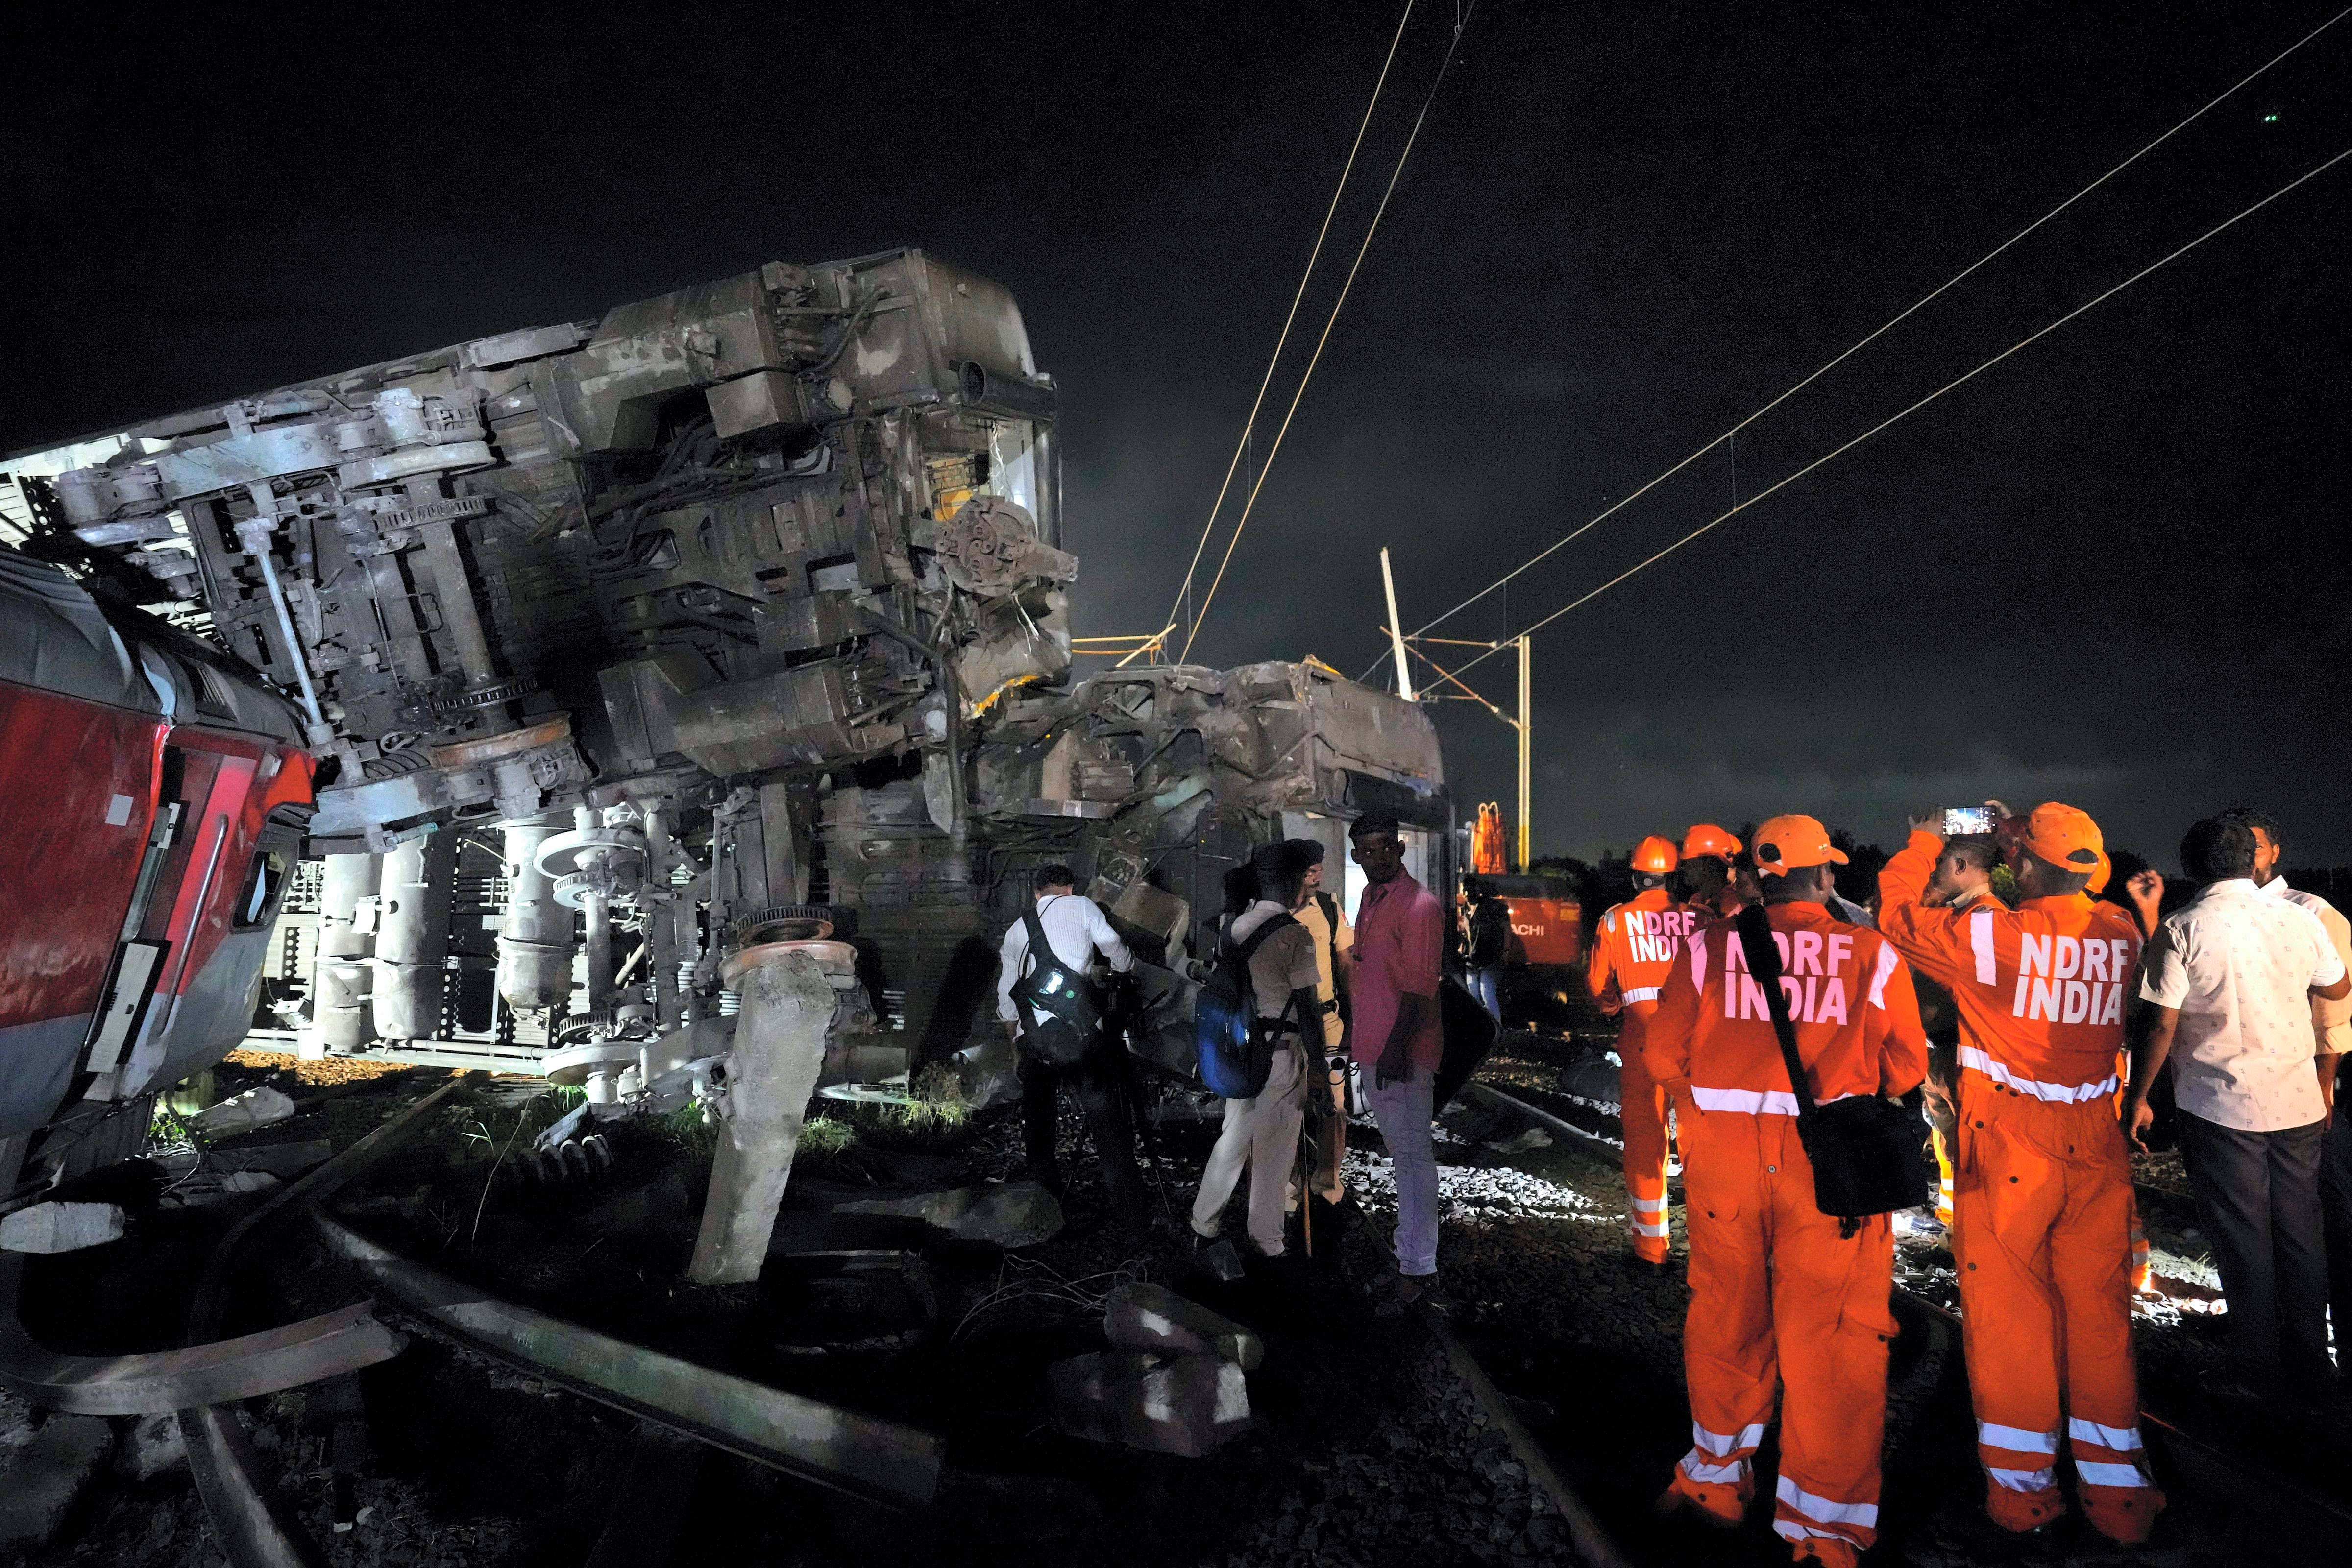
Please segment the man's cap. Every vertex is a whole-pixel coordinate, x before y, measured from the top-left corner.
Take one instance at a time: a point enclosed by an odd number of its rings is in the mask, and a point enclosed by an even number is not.
[[[1690,826],[1684,838],[1678,852],[1683,859],[1711,856],[1728,860],[1741,852],[1743,845],[1738,838],[1714,823],[1702,823]]]
[[[1756,831],[1754,856],[1758,871],[1762,874],[1779,875],[1791,871],[1830,863],[1847,864],[1848,856],[1832,845],[1827,830],[1817,819],[1801,813],[1773,817]]]
[[[2097,868],[2091,873],[2085,891],[2095,897],[2104,893],[2111,879],[2112,873],[2112,862],[2103,851],[2099,857]]]
[[[2015,841],[2030,853],[2061,870],[2096,878],[2107,865],[2102,832],[2093,819],[2080,809],[2056,802],[2047,802],[2036,807],[2016,824]]]
[[[1303,874],[1307,868],[1315,862],[1306,852],[1306,841],[1281,841],[1257,848],[1252,855],[1252,864],[1262,887]]]
[[[1678,864],[1678,852],[1672,841],[1658,835],[1651,835],[1643,838],[1634,848],[1631,861],[1631,869],[1637,873],[1664,875],[1673,873]]]
[[[1393,817],[1376,815],[1366,815],[1354,820],[1349,828],[1349,836],[1351,841],[1377,833],[1387,833],[1392,836],[1401,836],[1399,823]]]

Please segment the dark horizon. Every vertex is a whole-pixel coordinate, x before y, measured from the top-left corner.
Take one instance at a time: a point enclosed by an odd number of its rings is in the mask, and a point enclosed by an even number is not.
[[[1082,560],[1074,617],[1082,634],[1153,631],[1183,574],[1398,13],[1276,5],[1121,17],[1079,7],[881,7],[818,35],[791,13],[667,6],[416,29],[356,17],[304,27],[298,50],[268,18],[226,17],[198,35],[18,21],[16,91],[0,114],[14,184],[0,449],[12,451],[483,334],[572,318],[759,265],[920,246],[1004,283],[1064,395],[1066,543]],[[2342,233],[2352,232],[2352,165],[2336,169],[1934,405],[1554,624],[1536,641],[1538,853],[1595,859],[1646,832],[1801,810],[1891,848],[1913,807],[2064,798],[2163,867],[2190,820],[2248,800],[2280,815],[2293,864],[2352,862],[2336,733],[2351,641]],[[1697,447],[2326,19],[2319,5],[1995,7],[1962,14],[1484,4],[1476,11],[1192,657],[1215,665],[1315,653],[1355,674],[1381,653],[1378,548],[1394,551],[1406,623],[1418,625]],[[1737,442],[1738,493],[1750,495],[2351,144],[2345,23],[1756,426]],[[1736,481],[1718,452],[1437,631],[1494,638],[1591,590],[1722,509]],[[1301,319],[1311,340],[1444,47],[1454,8],[1419,5]],[[1437,709],[1457,800],[1511,800],[1511,736],[1486,713],[1452,703]],[[1501,660],[1471,679],[1508,706]]]

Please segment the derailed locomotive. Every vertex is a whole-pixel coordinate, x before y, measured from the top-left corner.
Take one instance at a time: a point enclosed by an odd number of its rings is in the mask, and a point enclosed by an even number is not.
[[[150,606],[248,665],[293,714],[318,774],[302,852],[324,862],[272,950],[278,1009],[299,1008],[300,1049],[534,1071],[585,1085],[596,1103],[726,1092],[744,952],[829,938],[824,970],[839,995],[824,1064],[831,1078],[887,1079],[983,1042],[994,946],[1036,862],[1068,859],[1145,948],[1173,967],[1227,867],[1285,831],[1339,840],[1343,818],[1373,808],[1402,819],[1440,875],[1450,819],[1433,730],[1419,709],[1308,664],[1122,667],[1072,685],[1068,593],[1078,563],[1062,549],[1055,394],[1005,289],[914,250],[810,267],[782,264],[612,310],[597,320],[509,332],[171,417],[11,460],[0,501],[30,551],[67,564],[100,595]]]

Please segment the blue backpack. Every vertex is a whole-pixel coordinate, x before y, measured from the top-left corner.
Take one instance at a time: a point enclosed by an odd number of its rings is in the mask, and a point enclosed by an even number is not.
[[[1249,959],[1275,930],[1297,924],[1286,914],[1268,918],[1241,944],[1221,936],[1214,968],[1196,997],[1194,1017],[1196,1051],[1201,1079],[1212,1092],[1227,1099],[1251,1099],[1262,1092],[1270,1074],[1272,1054],[1286,1019],[1259,1018]]]

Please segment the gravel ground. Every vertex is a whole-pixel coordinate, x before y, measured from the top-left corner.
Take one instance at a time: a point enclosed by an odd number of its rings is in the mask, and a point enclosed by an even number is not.
[[[660,1260],[617,1240],[550,1269],[568,1214],[633,1200],[610,1191],[515,1198],[485,1178],[520,1117],[514,1090],[483,1083],[346,1197],[378,1231],[449,1271],[487,1277],[518,1296],[554,1291],[586,1318],[645,1315],[638,1338],[696,1341],[703,1358],[940,1431],[948,1454],[938,1501],[922,1515],[892,1516],[712,1453],[677,1496],[679,1532],[667,1562],[933,1566],[942,1561],[1061,1564],[1564,1563],[1573,1561],[1559,1517],[1419,1320],[1376,1321],[1361,1291],[1382,1260],[1358,1226],[1333,1263],[1273,1269],[1224,1287],[1197,1272],[1190,1236],[1178,1223],[1213,1129],[1177,1124],[1160,1137],[1167,1217],[1142,1237],[1108,1223],[1075,1113],[1065,1108],[1069,1224],[1015,1264],[989,1250],[935,1249],[941,1331],[902,1354],[776,1359],[762,1301],[664,1290]],[[335,1448],[334,1395],[303,1389],[245,1406],[255,1440],[333,1568],[452,1568],[577,1563],[587,1558],[630,1467],[634,1426],[600,1407],[511,1373],[386,1312],[413,1340],[403,1355],[357,1379],[368,1437],[363,1451]],[[1118,1277],[1166,1281],[1259,1330],[1269,1357],[1249,1379],[1255,1428],[1204,1459],[1186,1460],[1065,1438],[1054,1427],[1042,1373],[1051,1361],[1100,1348],[1099,1293]],[[26,1565],[214,1563],[225,1562],[183,1465],[142,1484],[110,1474],[82,1502],[65,1538]],[[874,1127],[850,1155],[809,1169],[845,1183],[928,1158],[971,1176],[1003,1176],[1017,1163],[1018,1127],[1010,1118],[925,1141]],[[276,1322],[360,1293],[320,1258],[295,1248],[255,1281],[247,1313]],[[325,1136],[342,1145],[374,1125],[404,1086],[362,1084],[249,1141]],[[230,1088],[290,1065],[267,1054],[226,1070]],[[21,1411],[0,1406],[0,1445],[30,1434]],[[334,1529],[338,1467],[358,1518]],[[163,1304],[143,1330],[167,1343],[177,1310]],[[106,1348],[119,1331],[92,1321],[79,1348]],[[176,1257],[184,1274],[205,1243],[182,1235]],[[52,1315],[34,1326],[57,1343],[72,1336]],[[675,1174],[695,1185],[690,1139]],[[629,1161],[660,1157],[635,1143]]]

